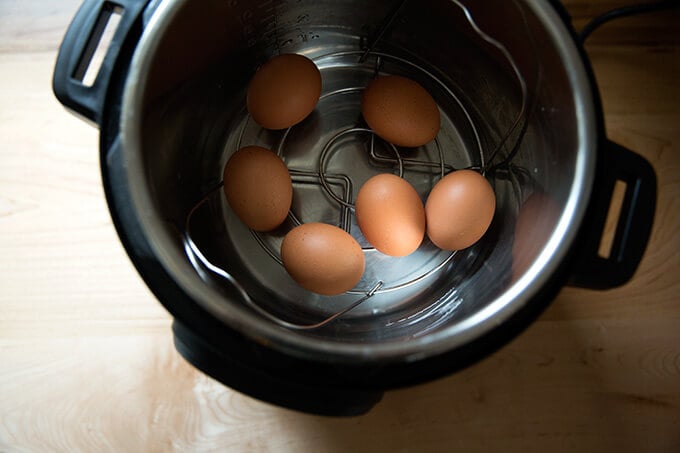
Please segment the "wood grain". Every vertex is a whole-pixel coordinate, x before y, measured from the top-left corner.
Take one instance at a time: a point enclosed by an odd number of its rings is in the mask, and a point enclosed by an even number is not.
[[[0,0],[0,451],[244,451],[309,452],[384,451],[593,451],[680,451],[680,195],[680,47],[677,14],[627,19],[597,32],[587,47],[603,98],[609,137],[645,156],[653,163],[659,180],[658,210],[652,238],[641,266],[632,283],[607,293],[567,288],[535,324],[501,351],[464,371],[432,383],[392,392],[367,416],[350,419],[333,419],[303,415],[271,406],[229,390],[188,366],[173,349],[169,317],[139,279],[118,241],[107,210],[99,174],[97,131],[64,111],[51,94],[51,76],[58,43],[80,0]],[[622,4],[619,0],[565,1],[578,25],[597,13]]]

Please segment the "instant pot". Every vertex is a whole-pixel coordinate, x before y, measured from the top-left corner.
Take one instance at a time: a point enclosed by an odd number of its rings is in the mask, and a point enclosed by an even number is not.
[[[173,316],[175,347],[192,365],[237,391],[274,404],[320,415],[364,414],[390,389],[426,382],[464,368],[504,345],[530,324],[565,285],[607,290],[631,279],[649,241],[655,208],[657,178],[644,158],[606,139],[600,102],[591,67],[560,3],[543,0],[312,1],[178,0],[88,0],[83,3],[63,39],[54,73],[53,89],[60,102],[99,126],[101,171],[109,209],[123,245],[148,287]],[[367,245],[354,219],[353,200],[362,183],[377,173],[396,173],[411,183],[423,199],[443,174],[463,168],[479,171],[491,182],[496,195],[496,211],[490,229],[475,246],[454,252],[440,250],[427,240],[407,258],[386,257]],[[367,269],[357,287],[340,296],[323,296],[303,290],[287,275],[280,261],[281,238],[295,223],[322,222],[341,226],[363,244]],[[233,152],[245,145],[265,146],[278,154],[289,168],[295,190],[288,222],[271,233],[250,232],[231,211],[220,188],[224,164]],[[258,67],[272,56],[295,52],[314,60],[322,75],[322,95],[313,113],[297,126],[281,131],[264,130],[254,122],[245,108],[246,86]],[[361,118],[361,91],[372,78],[385,74],[398,74],[419,82],[433,96],[441,112],[441,130],[434,141],[416,149],[397,148],[374,135]],[[626,186],[610,252],[599,249],[616,184]],[[114,17],[118,24],[93,83],[83,80],[102,37]]]

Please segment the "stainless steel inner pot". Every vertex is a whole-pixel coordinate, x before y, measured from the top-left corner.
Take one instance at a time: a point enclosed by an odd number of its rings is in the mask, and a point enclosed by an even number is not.
[[[122,109],[122,151],[133,205],[152,249],[166,270],[198,304],[233,329],[257,341],[300,357],[336,362],[411,361],[451,350],[484,335],[515,313],[539,291],[565,257],[582,222],[594,176],[597,127],[591,90],[580,56],[564,24],[551,5],[543,0],[462,1],[474,22],[469,22],[459,4],[450,0],[407,1],[383,37],[372,46],[374,38],[399,2],[312,1],[160,0],[136,50],[125,87]],[[186,222],[189,211],[220,182],[225,161],[241,145],[259,144],[278,151],[295,176],[293,211],[302,222],[318,221],[341,225],[344,209],[322,189],[316,176],[322,151],[327,148],[326,167],[334,193],[353,197],[366,179],[379,172],[398,172],[389,146],[375,139],[376,160],[368,156],[372,135],[358,131],[332,138],[346,129],[365,127],[360,116],[361,88],[376,74],[401,74],[421,82],[439,103],[443,124],[436,143],[401,152],[405,158],[439,163],[440,149],[445,164],[454,168],[484,167],[497,195],[497,210],[491,229],[479,243],[450,257],[427,242],[413,255],[395,259],[367,250],[367,272],[356,290],[338,297],[319,296],[300,289],[274,258],[288,224],[274,234],[255,235],[239,222],[218,190],[196,213],[191,222],[192,239],[207,259],[229,273],[237,284],[229,283],[197,263],[187,251]],[[295,52],[312,58],[323,73],[323,97],[310,117],[289,131],[265,131],[249,120],[245,107],[245,87],[257,67],[273,55]],[[382,288],[355,309],[322,328],[302,331],[287,329],[262,316],[243,301],[242,289],[258,306],[280,319],[301,324],[319,321],[357,300],[380,280]],[[403,176],[416,187],[423,199],[441,176],[440,167],[404,167]],[[520,115],[526,130],[515,129],[492,163],[505,165],[488,166],[494,151]],[[344,211],[352,234],[365,245],[350,211]],[[476,30],[475,26],[507,50],[512,60]],[[362,63],[359,59],[368,45],[371,51]],[[528,97],[522,97],[521,82],[526,84]]]

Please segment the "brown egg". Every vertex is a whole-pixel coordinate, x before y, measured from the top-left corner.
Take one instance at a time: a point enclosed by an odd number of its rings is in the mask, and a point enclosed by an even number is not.
[[[242,222],[255,231],[269,231],[279,226],[286,219],[292,203],[293,190],[291,177],[285,164],[276,154],[269,150],[258,146],[247,146],[239,150],[232,155],[225,166],[223,179],[224,183],[224,191],[229,205]]]
[[[422,201],[413,186],[403,179],[393,174],[380,174],[369,179],[361,188],[357,196],[355,207],[355,211],[357,222],[364,236],[378,251],[391,256],[406,256],[413,252],[419,247],[423,240],[425,232],[425,213]]]
[[[471,170],[458,170],[447,175],[435,185],[427,199],[425,207],[427,222],[427,234],[434,244],[445,250],[458,250],[466,248],[474,244],[484,235],[491,223],[495,212],[495,194],[489,182],[480,174]]]
[[[322,85],[320,72],[316,65],[309,59],[301,55],[293,54],[284,54],[273,58],[262,65],[252,78],[249,84],[247,92],[247,109],[255,121],[264,128],[278,130],[290,127],[302,121],[313,111],[320,97]]]
[[[370,82],[363,93],[362,104],[362,113],[366,122],[380,137],[393,144],[406,147],[416,147],[424,145],[436,137],[440,128],[440,113],[437,105],[431,95],[418,83],[405,77],[392,75],[377,78]]]
[[[360,280],[365,270],[365,258],[360,246],[352,236],[340,228],[322,223],[307,223],[299,226],[290,231],[284,238],[281,249],[281,257],[285,268],[289,274],[299,285],[308,290],[323,295],[338,295],[354,288]]]

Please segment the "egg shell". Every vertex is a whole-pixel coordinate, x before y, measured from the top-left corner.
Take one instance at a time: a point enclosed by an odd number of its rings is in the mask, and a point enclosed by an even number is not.
[[[262,65],[251,79],[247,91],[247,109],[255,121],[264,128],[276,130],[288,128],[302,121],[313,111],[319,99],[322,88],[321,74],[314,62],[304,56],[295,54],[284,54],[273,58]]]
[[[223,177],[224,184],[223,188],[230,207],[243,223],[255,231],[270,231],[281,225],[288,215],[292,202],[293,190],[291,177],[285,164],[277,155],[268,149],[256,146],[249,146],[240,149],[232,155],[225,166]]]
[[[367,241],[379,251],[390,256],[405,256],[410,254],[418,248],[424,239],[426,218],[422,201],[413,186],[405,180],[393,174],[380,174],[369,179],[360,189],[355,204],[355,213],[358,225]]]
[[[281,257],[285,268],[289,274],[299,285],[308,290],[323,295],[338,295],[354,288],[360,281],[365,269],[365,258],[360,245],[350,234],[335,226],[322,223],[305,223],[291,230],[284,238],[281,248]]]
[[[438,134],[440,127],[440,114],[437,104],[429,93],[419,83],[401,76],[391,75],[379,77],[371,81],[364,91],[362,98],[362,113],[366,122],[373,131],[385,140],[398,146],[411,147],[421,146],[433,140]]]
[[[446,250],[458,250],[466,248],[477,242],[485,233],[491,224],[495,211],[496,205],[495,194],[489,182],[480,174],[471,170],[458,170],[447,175],[436,184],[427,198],[425,209],[427,221],[427,234],[431,241],[440,248]]]

